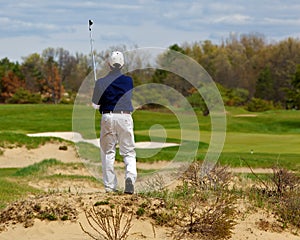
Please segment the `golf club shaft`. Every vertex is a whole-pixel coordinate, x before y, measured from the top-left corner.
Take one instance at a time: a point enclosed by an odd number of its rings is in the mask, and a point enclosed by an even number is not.
[[[89,20],[89,25],[90,37],[90,41],[91,51],[93,66],[94,75],[94,79],[95,81],[97,80],[96,73],[96,68],[95,59],[93,47],[93,43],[92,32],[91,26],[93,23],[93,21],[91,20]]]

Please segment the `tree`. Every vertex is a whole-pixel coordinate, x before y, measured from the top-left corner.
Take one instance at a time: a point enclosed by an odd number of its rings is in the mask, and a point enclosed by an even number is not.
[[[233,72],[231,63],[228,57],[227,48],[223,47],[221,47],[218,49],[218,53],[214,61],[215,61],[215,65],[217,66],[215,74],[213,77],[214,80],[219,83],[225,86],[229,85],[228,84],[231,80]]]
[[[21,70],[25,78],[25,88],[29,91],[35,93],[42,93],[43,91],[43,85],[42,87],[43,79],[43,60],[39,54],[35,53],[34,53],[25,58],[24,57],[24,62],[21,67]]]
[[[4,101],[5,102],[14,95],[19,88],[24,87],[24,81],[17,76],[12,70],[8,70],[2,78],[2,90],[1,97]]]
[[[192,58],[200,64],[202,63],[203,53],[201,43],[195,42],[197,43],[192,43],[191,47],[189,44],[185,43],[183,47],[185,54]]]
[[[286,98],[286,93],[285,89],[291,88],[291,76],[293,76],[296,70],[296,65],[300,63],[300,40],[293,39],[289,38],[282,41],[275,45],[271,46],[268,50],[271,54],[271,58],[269,60],[274,83],[274,96],[273,98],[274,102],[279,102],[284,103]]]
[[[292,76],[291,81],[291,88],[287,88],[286,90],[287,94],[286,104],[286,108],[291,109],[300,109],[300,64],[298,64],[295,72]]]
[[[255,97],[258,98],[260,98],[266,100],[270,100],[274,99],[274,84],[271,72],[270,67],[266,67],[260,74],[257,80],[256,85]]]
[[[20,70],[20,65],[17,63],[10,62],[8,58],[5,58],[0,61],[0,102],[4,102],[14,94],[18,88],[23,86],[24,82],[24,78]]]
[[[201,58],[201,62],[199,62],[202,66],[210,75],[213,79],[214,79],[216,71],[217,66],[216,66],[214,61],[217,55],[218,50],[218,46],[213,44],[212,43],[211,41],[207,40],[206,40],[202,43],[201,44],[201,48],[203,53]]]
[[[185,50],[177,44],[174,44],[170,46],[169,49],[175,51],[179,52],[183,54],[185,54]]]
[[[46,98],[50,101],[56,104],[60,102],[64,89],[62,85],[61,77],[60,77],[57,65],[54,61],[52,57],[49,57],[47,61],[44,66],[45,86],[45,90]]]

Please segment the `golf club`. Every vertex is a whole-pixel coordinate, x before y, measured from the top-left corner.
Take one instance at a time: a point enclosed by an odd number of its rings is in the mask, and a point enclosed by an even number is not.
[[[93,24],[93,21],[91,20],[89,20],[89,25],[90,39],[91,51],[93,66],[94,76],[94,80],[97,81],[96,72],[95,55],[94,57],[93,45],[92,32],[92,28],[91,28]]]

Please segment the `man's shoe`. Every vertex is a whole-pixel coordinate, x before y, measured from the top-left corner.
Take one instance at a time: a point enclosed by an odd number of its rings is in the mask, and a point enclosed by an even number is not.
[[[134,186],[132,182],[131,178],[127,178],[125,182],[125,189],[124,193],[127,194],[133,194],[134,192]]]
[[[116,189],[106,188],[105,191],[107,193],[117,193],[120,192]]]

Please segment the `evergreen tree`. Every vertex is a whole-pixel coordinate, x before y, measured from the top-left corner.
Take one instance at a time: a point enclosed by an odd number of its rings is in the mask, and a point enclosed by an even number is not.
[[[274,96],[274,83],[273,81],[270,67],[266,67],[259,75],[259,76],[256,83],[256,87],[255,96],[256,98],[260,98],[266,100],[272,100]]]

